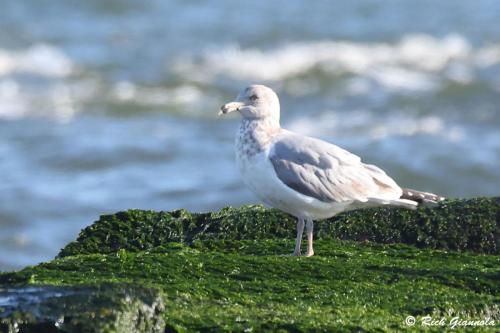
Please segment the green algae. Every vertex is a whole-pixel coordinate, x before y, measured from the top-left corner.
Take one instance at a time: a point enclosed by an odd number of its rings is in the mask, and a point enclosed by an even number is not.
[[[133,252],[122,250],[116,253],[79,255],[61,258],[16,272],[0,275],[0,285],[41,285],[72,286],[111,283],[138,285],[161,290],[165,307],[162,315],[168,332],[183,331],[328,331],[371,331],[376,330],[399,331],[405,329],[404,319],[409,315],[419,318],[425,315],[478,319],[489,317],[500,321],[499,298],[500,261],[498,256],[468,252],[462,253],[417,248],[406,245],[361,244],[348,241],[320,240],[316,246],[323,255],[310,258],[274,255],[275,251],[286,251],[294,242],[287,240],[242,240],[236,241],[213,240],[205,242],[196,242],[196,246],[189,246],[179,243],[171,243],[151,251]]]
[[[54,260],[16,272],[0,273],[0,324],[0,333],[18,325],[25,332],[35,331],[60,332],[149,332],[155,330],[169,332],[261,332],[310,332],[421,331],[421,319],[427,315],[448,321],[456,316],[464,320],[492,319],[497,325],[480,328],[486,332],[497,332],[500,319],[500,270],[499,243],[500,198],[480,198],[468,200],[448,200],[435,207],[415,210],[381,208],[350,212],[316,224],[315,257],[291,257],[296,221],[286,214],[258,206],[247,206],[208,213],[191,213],[185,210],[166,212],[132,210],[104,216],[81,232],[77,240],[67,245]],[[43,291],[63,290],[67,297],[30,303],[18,301],[6,306],[1,300],[6,298],[6,290],[22,293],[34,287]],[[408,327],[404,319],[410,315],[417,318],[417,325]],[[427,331],[442,332],[450,327],[434,326]],[[54,326],[63,317],[65,326]],[[474,331],[476,327],[457,330]]]
[[[169,242],[176,242],[191,244],[198,240],[202,241],[214,239],[236,240],[291,239],[295,237],[295,219],[277,210],[265,208],[259,205],[251,205],[238,208],[225,208],[217,212],[201,213],[191,213],[185,210],[166,212],[131,210],[103,216],[96,222],[82,231],[76,241],[69,244],[59,252],[59,257],[78,254],[109,253],[124,249],[131,251],[139,251],[148,250]],[[487,253],[499,253],[500,249],[500,198],[479,198],[467,200],[452,200],[444,201],[434,208],[424,207],[414,210],[384,207],[349,212],[330,219],[315,222],[315,239],[337,239],[374,242],[379,243],[404,243],[424,247],[463,251],[468,250]]]

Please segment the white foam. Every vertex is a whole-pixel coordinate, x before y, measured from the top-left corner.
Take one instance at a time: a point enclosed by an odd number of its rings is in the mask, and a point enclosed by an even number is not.
[[[61,120],[68,120],[78,111],[77,104],[89,96],[89,85],[84,78],[75,83],[68,81],[75,67],[72,62],[61,50],[46,44],[36,44],[24,50],[0,50],[0,118],[9,119],[21,118],[27,115],[40,115],[49,116]],[[27,74],[31,76],[36,76],[40,79],[34,80],[16,74]]]
[[[128,81],[121,81],[114,85],[113,92],[115,98],[121,101],[128,101],[133,100],[136,95],[136,90],[137,90],[134,84]]]
[[[500,45],[489,45],[480,49],[475,53],[474,58],[475,65],[482,68],[492,66],[500,62]]]
[[[58,79],[45,82],[43,86],[33,85],[28,82],[18,81],[12,78],[0,79],[0,118],[5,119],[18,119],[29,115],[49,117],[61,121],[69,121],[81,108],[81,104],[92,99],[96,96],[97,85],[95,81],[82,80],[72,83],[63,81]]]
[[[28,105],[26,104],[26,100],[22,98],[20,91],[20,87],[16,81],[9,79],[0,80],[0,118],[5,118],[9,119],[22,117],[25,113],[27,109]]]
[[[46,44],[36,44],[26,50],[18,51],[0,50],[0,76],[2,76],[18,72],[41,75],[51,77],[64,77],[69,75],[72,71],[73,65],[71,61],[63,52],[56,48]]]
[[[402,92],[408,92],[425,91],[434,89],[437,85],[436,79],[431,76],[418,71],[414,71],[399,67],[382,66],[378,68],[370,70],[367,74],[367,76],[374,79],[377,83],[390,90]]]
[[[174,62],[173,68],[184,76],[188,75],[196,80],[208,83],[220,76],[247,81],[280,81],[300,76],[316,68],[334,76],[346,74],[369,78],[389,89],[423,91],[435,89],[442,78],[462,82],[468,82],[477,68],[500,63],[500,45],[492,45],[474,49],[465,38],[457,34],[452,34],[439,38],[423,34],[409,34],[396,43],[386,43],[331,41],[299,42],[292,43],[265,50],[253,48],[245,49],[235,45],[206,50],[200,55],[183,56]]]

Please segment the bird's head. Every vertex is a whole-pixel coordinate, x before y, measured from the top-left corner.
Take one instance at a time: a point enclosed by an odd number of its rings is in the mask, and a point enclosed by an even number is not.
[[[252,119],[265,119],[274,120],[279,123],[280,113],[280,106],[277,94],[269,87],[262,85],[251,85],[244,89],[237,97],[235,101],[224,104],[220,109],[219,115],[230,113],[234,111],[239,111],[243,118]]]

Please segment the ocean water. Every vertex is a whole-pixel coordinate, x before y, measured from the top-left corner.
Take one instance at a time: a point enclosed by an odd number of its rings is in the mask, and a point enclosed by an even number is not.
[[[281,99],[283,127],[329,140],[362,156],[365,161],[379,165],[402,185],[454,197],[492,196],[500,193],[500,2],[496,1],[297,1],[140,1],[115,0],[57,1],[0,0],[0,270],[15,269],[54,257],[63,246],[100,215],[130,208],[206,211],[258,201],[241,183],[234,161],[233,140],[238,121],[237,116],[217,119],[218,106],[232,99],[248,83],[265,83],[277,91]]]

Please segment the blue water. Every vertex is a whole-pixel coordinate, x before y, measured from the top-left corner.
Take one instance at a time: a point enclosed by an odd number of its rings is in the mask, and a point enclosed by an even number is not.
[[[136,1],[114,0],[74,1],[38,1],[0,0],[0,270],[12,269],[50,259],[83,228],[103,214],[129,208],[211,210],[258,201],[241,183],[234,161],[233,140],[238,117],[216,118],[219,105],[232,99],[248,83],[265,83],[277,91],[281,99],[283,127],[332,141],[362,156],[365,161],[379,165],[402,185],[454,197],[499,195],[500,181],[500,3],[496,1],[286,1]]]

